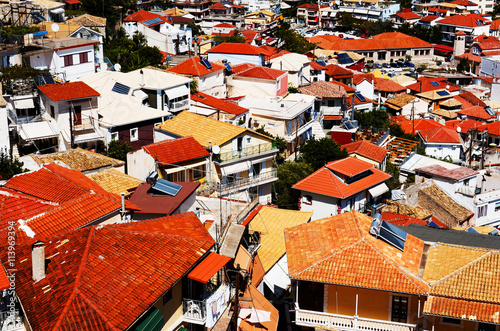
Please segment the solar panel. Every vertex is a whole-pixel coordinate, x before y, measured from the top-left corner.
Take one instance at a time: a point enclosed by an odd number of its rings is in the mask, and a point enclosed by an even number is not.
[[[147,26],[148,26],[159,23],[163,21],[161,18],[158,17],[150,20],[145,21],[143,24]]]
[[[347,130],[355,129],[356,127],[355,123],[352,121],[346,121],[348,122],[344,122],[344,124]]]
[[[491,116],[496,116],[495,112],[491,109],[493,108],[488,107],[484,109],[487,111],[486,112]]]
[[[316,62],[322,66],[326,66],[326,64],[324,60],[318,59]]]
[[[212,69],[212,65],[211,64],[208,60],[207,58],[203,58],[202,57],[201,62],[206,68],[207,66],[207,69]]]
[[[164,179],[158,178],[154,184],[153,183],[152,188],[163,193],[173,196],[176,196],[180,190],[181,190],[182,186],[171,182]]]
[[[224,63],[224,65],[228,71],[232,71],[232,67],[228,64],[230,63]]]
[[[470,227],[465,230],[466,232],[475,233],[480,233],[472,227]]]
[[[444,90],[442,91],[437,91],[436,93],[440,96],[448,96],[449,94],[450,93]]]
[[[432,81],[430,82],[431,84],[432,85],[436,87],[440,86],[438,85],[440,84],[436,81]]]
[[[434,221],[430,221],[428,224],[428,226],[438,228],[441,227],[437,225]]]
[[[349,55],[347,53],[341,53],[337,55],[338,60],[340,64],[346,64],[355,62],[349,57]]]
[[[51,76],[36,76],[34,79],[36,85],[39,86],[47,84],[54,84],[55,82]]]
[[[112,91],[120,94],[127,95],[128,95],[129,91],[130,91],[130,87],[127,86],[120,83],[116,82],[112,89]]]
[[[355,92],[356,97],[362,102],[366,102],[366,99],[361,93]]]
[[[404,231],[391,224],[386,222],[387,221],[382,221],[379,232],[379,237],[390,244],[399,249],[404,251],[405,242],[408,234]]]

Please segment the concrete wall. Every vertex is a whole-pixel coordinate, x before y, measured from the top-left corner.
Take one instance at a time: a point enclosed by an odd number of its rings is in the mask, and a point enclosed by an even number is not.
[[[233,66],[239,64],[246,63],[250,63],[263,66],[265,63],[264,55],[257,55],[235,54],[218,53],[214,53],[208,52],[208,60],[211,62],[215,62],[219,61],[226,60]]]
[[[150,173],[155,170],[155,162],[153,158],[147,153],[142,149],[137,150],[137,151],[127,154],[127,174],[136,178],[143,180],[145,180]]]

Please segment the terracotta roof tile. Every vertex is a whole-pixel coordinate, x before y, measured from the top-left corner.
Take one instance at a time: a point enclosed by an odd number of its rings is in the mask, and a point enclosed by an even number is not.
[[[408,89],[407,88],[389,79],[381,78],[375,78],[374,83],[375,81],[374,88],[376,91],[391,92],[391,93],[398,92],[404,92]]]
[[[157,161],[161,163],[170,164],[174,164],[206,157],[209,155],[208,151],[202,146],[192,137],[191,136],[174,139],[170,139],[144,146],[142,148]]]
[[[199,91],[191,95],[191,100],[195,102],[201,103],[208,106],[213,108],[236,116],[240,115],[249,111],[248,109],[240,106],[231,102],[216,98],[207,94]]]
[[[449,16],[438,21],[436,23],[456,26],[473,27],[484,26],[488,20],[481,16],[476,14],[469,14],[467,15],[455,15]],[[478,22],[482,22],[479,25]]]
[[[373,82],[375,78],[373,74],[371,73],[366,73],[362,74],[355,74],[353,77],[353,84],[358,85],[364,81],[366,80],[367,81],[370,83],[372,83]]]
[[[73,24],[77,24],[88,27],[105,27],[106,25],[106,18],[95,16],[88,14],[84,14],[79,16],[66,20],[66,23]]]
[[[405,20],[417,19],[421,18],[421,16],[413,12],[403,12],[401,13],[396,13],[395,16],[397,16]]]
[[[153,19],[158,18],[162,19],[163,22],[165,20],[164,16],[154,13],[147,11],[141,9],[141,10],[138,11],[129,15],[123,19],[123,21],[128,22],[142,22]]]
[[[433,120],[427,119],[416,119],[415,121],[414,119],[415,127],[415,133],[419,132],[418,131],[427,129],[440,127],[444,127],[445,126]],[[402,122],[398,122],[405,133],[412,133],[413,131],[413,121],[405,119]]]
[[[84,172],[85,171],[93,170],[104,167],[113,167],[124,166],[126,162],[97,153],[88,151],[80,148],[73,149],[56,153],[39,155],[35,154],[29,154],[38,165],[48,164],[57,161],[61,161],[69,167],[76,170]]]
[[[38,89],[52,101],[62,101],[80,99],[95,97],[101,96],[98,92],[89,86],[85,83],[80,81],[74,81],[76,82],[59,83],[53,84],[49,84],[38,86]]]
[[[432,165],[414,169],[417,171],[420,173],[424,173],[438,177],[450,179],[456,181],[462,180],[478,174],[480,173],[466,167],[458,167],[454,169],[449,169],[437,164],[433,165]]]
[[[428,200],[444,209],[450,215],[458,221],[459,223],[467,220],[474,215],[474,213],[462,205],[458,203],[447,194],[443,190],[434,184],[422,190],[418,193],[426,196]],[[447,224],[447,226],[451,226],[456,224]]]
[[[354,74],[353,73],[353,72],[338,65],[332,64],[328,64],[323,68],[325,68],[325,72],[326,74],[335,78],[343,78],[348,77],[352,78]]]
[[[440,16],[434,15],[428,15],[420,19],[420,22],[425,22],[429,23],[435,20],[440,18]]]
[[[462,142],[459,135],[455,130],[449,129],[442,127],[435,127],[437,128],[432,128],[421,130],[420,129],[418,133],[426,143],[452,143],[461,144]]]
[[[265,67],[261,66],[255,66],[243,71],[239,71],[239,72],[233,75],[236,77],[244,77],[262,79],[272,80],[276,80],[282,76],[286,75],[288,73],[285,71],[279,70]]]
[[[460,127],[460,132],[466,133],[472,128],[478,128],[485,124],[484,123],[470,119],[466,118],[468,119],[462,120],[459,119],[455,120],[450,120],[445,123],[445,127],[456,130]]]
[[[142,182],[141,180],[131,176],[125,174],[115,169],[106,169],[92,175],[87,176],[98,185],[108,192],[119,195],[123,192],[125,192],[125,195],[130,195],[129,190],[130,191],[138,187]]]
[[[198,77],[205,75],[224,69],[224,66],[213,62],[210,62],[213,68],[209,69],[201,63],[200,57],[192,57],[176,65],[168,70],[170,72],[187,75],[190,75]]]
[[[372,164],[352,157],[349,157],[341,160],[331,162],[318,170],[309,176],[293,185],[292,188],[303,191],[316,193],[339,198],[346,198],[383,182],[392,176],[375,168]],[[345,175],[354,175],[365,171],[371,172],[368,176],[364,177],[349,184],[343,182],[332,173],[335,172]]]
[[[16,245],[16,257],[20,262],[16,264],[16,290],[31,326],[35,330],[125,330],[191,269],[215,243],[193,212],[159,219],[108,226],[101,228],[85,228],[66,235],[52,237],[45,241],[45,253],[51,262],[47,265],[45,278],[36,283],[32,282],[31,259],[31,243]],[[5,262],[7,250],[1,250],[0,256]]]
[[[316,81],[309,85],[300,87],[299,89],[301,93],[314,96],[320,98],[341,98],[347,96],[345,89],[341,86],[336,84],[331,84],[327,82],[323,81]]]
[[[500,136],[500,121],[496,121],[491,123],[486,124],[480,123],[482,122],[476,122],[482,124],[476,128],[480,131],[484,131],[486,129],[488,130],[488,134],[491,135]]]
[[[256,46],[248,45],[250,44],[234,43],[222,43],[214,47],[209,50],[208,53],[218,53],[235,54],[258,55],[263,54],[265,51]]]
[[[261,245],[258,251],[259,256],[266,273],[285,255],[286,251],[284,240],[283,231],[286,228],[291,227],[308,222],[311,218],[312,212],[297,211],[274,208],[263,206],[260,210],[249,223],[248,228],[251,233],[256,232],[261,232],[260,241]]]
[[[420,239],[408,235],[403,252],[368,233],[371,223],[371,217],[353,211],[285,229],[285,237],[290,278],[351,286],[393,291],[398,292],[424,294],[428,292],[429,287],[422,279],[417,276],[424,244]]]
[[[421,93],[436,90],[440,90],[445,89],[448,85],[449,87],[448,91],[452,91],[456,90],[455,85],[451,84],[446,81],[446,77],[435,77],[431,78],[427,77],[421,77],[416,80],[418,81],[406,87],[416,93]]]
[[[453,299],[434,296],[427,296],[427,299],[424,304],[423,311],[424,314],[448,317],[460,319],[469,319],[475,323],[480,322],[494,323],[496,324],[500,322],[498,317],[499,305],[482,302],[476,302],[467,300]]]
[[[477,97],[471,92],[466,92],[460,94],[456,96],[454,96],[454,99],[458,100],[462,105],[462,109],[468,108],[474,106],[480,106],[485,107],[487,106],[482,100]]]
[[[476,119],[486,120],[495,119],[496,117],[495,115],[491,115],[486,111],[484,107],[480,106],[471,106],[473,107],[463,108],[461,109],[456,111],[457,113],[461,115],[466,115],[467,117],[478,118]]]
[[[348,144],[342,145],[341,148],[345,148],[348,154],[356,154],[370,159],[379,163],[383,161],[387,154],[387,150],[386,149],[364,140],[359,141]]]
[[[351,92],[355,92],[356,90],[356,89],[349,86],[343,83],[336,81],[329,81],[329,83],[333,84],[338,85],[344,88],[344,89],[347,93]]]
[[[0,228],[7,227],[12,220],[16,222],[20,219],[27,219],[39,214],[43,213],[50,209],[54,208],[55,204],[53,203],[22,194],[4,188],[0,188]]]

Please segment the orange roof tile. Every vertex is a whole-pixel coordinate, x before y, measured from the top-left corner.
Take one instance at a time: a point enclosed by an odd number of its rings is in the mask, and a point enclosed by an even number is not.
[[[417,93],[421,93],[431,91],[444,89],[449,85],[448,91],[453,91],[457,90],[456,86],[447,82],[446,77],[435,77],[431,78],[427,77],[421,77],[417,79],[417,82],[407,86],[407,88]]]
[[[326,69],[325,73],[330,76],[337,78],[349,78],[354,76],[353,72],[338,65],[331,64],[327,64],[324,68]]]
[[[46,277],[36,283],[32,281],[31,255],[31,242],[16,245],[16,260],[25,262],[16,263],[16,290],[28,319],[33,330],[125,330],[145,312],[166,292],[187,273],[194,264],[203,257],[206,252],[213,247],[214,242],[197,217],[192,212],[158,219],[105,226],[101,228],[89,227],[64,235],[52,237],[45,241],[45,256],[51,258],[46,267]],[[7,261],[7,250],[0,250],[0,260]]]
[[[164,17],[158,14],[157,14],[147,11],[141,9],[141,10],[129,15],[123,19],[126,22],[130,21],[131,22],[141,22],[149,20],[156,18],[164,19]]]
[[[206,66],[201,63],[201,59],[198,57],[192,57],[176,65],[168,70],[170,72],[187,75],[190,75],[199,77],[205,75],[224,69],[225,67],[216,63],[211,62],[212,68],[208,69]]]
[[[445,123],[445,127],[452,129],[457,130],[458,127],[460,127],[460,131],[464,133],[468,132],[471,128],[478,128],[484,124],[485,123],[481,122],[470,119],[466,118],[468,119],[462,120],[459,119],[455,120],[450,120]],[[498,122],[493,122],[496,123]]]
[[[3,188],[0,191],[0,229],[8,226],[10,221],[16,221],[20,219],[27,219],[44,212],[52,208],[54,208],[55,204],[39,199]]]
[[[367,189],[379,184],[391,177],[389,174],[375,168],[372,164],[352,157],[349,157],[341,160],[331,162],[318,170],[309,176],[293,185],[292,188],[303,191],[316,193],[339,198],[346,198]],[[369,175],[348,184],[341,181],[334,173],[350,176],[364,172],[369,171]]]
[[[202,146],[192,137],[188,136],[175,139],[166,140],[144,146],[142,148],[157,161],[166,164],[174,164],[205,157],[209,155],[208,151]]]
[[[233,75],[236,77],[245,77],[262,79],[275,80],[287,74],[287,72],[281,70],[269,68],[261,66],[256,66],[252,67],[247,69],[248,70],[241,71]]]
[[[405,293],[426,294],[430,288],[427,283],[417,276],[424,245],[423,241],[408,234],[403,252],[368,233],[372,221],[371,217],[353,211],[285,229],[285,238],[290,278],[311,281],[400,292]]]
[[[484,107],[480,106],[471,106],[473,107],[463,108],[461,109],[456,111],[457,113],[461,115],[465,115],[469,117],[476,118],[484,120],[487,120],[497,118],[495,117],[497,116],[488,114]]]
[[[353,84],[357,85],[361,84],[365,80],[371,83],[373,82],[375,78],[373,74],[371,73],[366,73],[362,74],[355,74],[353,77]]]
[[[418,119],[414,120],[415,126],[415,135],[418,131],[432,128],[440,127],[444,127],[445,126],[433,120],[420,118],[422,119]],[[401,122],[397,123],[401,125],[402,130],[406,133],[413,133],[413,122],[414,121],[405,119]]]
[[[60,101],[80,99],[95,97],[100,96],[98,92],[89,86],[85,83],[80,81],[74,81],[76,82],[59,83],[53,84],[49,84],[38,86],[38,89],[52,101]]]
[[[266,299],[252,283],[245,290],[244,296],[252,298],[250,304],[244,301],[240,301],[240,308],[253,308],[264,311],[271,312],[270,317],[270,321],[263,322],[259,323],[251,323],[244,319],[240,319],[239,328],[243,331],[276,331],[277,329],[279,318],[279,311],[275,308],[273,304]]]
[[[467,92],[463,93],[461,93],[458,95],[453,98],[458,101],[462,104],[462,109],[468,108],[474,106],[479,106],[486,107],[487,105],[480,99],[471,92]]]
[[[481,63],[482,59],[480,56],[469,53],[465,53],[463,54],[455,56],[458,58],[468,59],[466,60],[472,61],[477,63]]]
[[[225,10],[227,9],[223,4],[219,3],[216,3],[212,5],[208,8],[211,9],[221,10]],[[220,23],[219,25],[221,25]]]
[[[364,140],[359,141],[347,144],[341,146],[342,149],[346,149],[348,154],[357,154],[366,157],[379,163],[383,161],[386,156],[388,151],[386,149]]]
[[[411,224],[413,224],[428,225],[427,221],[423,220],[419,218],[407,215],[395,213],[393,212],[382,212],[381,215],[383,220],[384,220],[389,223],[396,225],[404,226],[408,226]],[[442,228],[446,228],[448,227],[444,224],[438,221],[437,219],[433,218],[433,222],[437,225]]]
[[[210,95],[198,91],[197,93],[191,94],[191,100],[204,104],[218,110],[224,111],[225,112],[236,116],[240,115],[249,111],[248,109],[240,106],[231,102],[216,98]]]
[[[404,20],[418,19],[422,17],[421,16],[413,12],[403,12],[399,13],[396,13],[395,16],[397,16],[403,19]]]
[[[188,278],[205,284],[223,267],[231,260],[230,258],[213,252],[212,252],[202,261],[188,274]]]
[[[317,81],[312,83],[309,85],[301,86],[299,89],[301,93],[314,96],[318,98],[341,98],[347,96],[345,89],[339,84],[333,84],[323,81]]]
[[[381,78],[375,78],[374,81],[374,89],[377,91],[390,92],[392,93],[397,92],[404,92],[408,89],[407,88],[389,79]]]
[[[256,46],[248,45],[250,44],[234,43],[222,43],[214,47],[209,50],[208,53],[218,53],[235,54],[258,55],[263,54],[265,51]]]
[[[8,279],[7,274],[2,264],[0,262],[0,290],[5,290],[10,288],[11,284],[10,285],[10,280]]]
[[[329,81],[329,83],[338,85],[344,88],[345,91],[349,93],[350,92],[355,92],[356,90],[356,89],[349,86],[343,83],[336,81]]]
[[[425,22],[429,23],[435,20],[440,18],[440,16],[434,15],[428,15],[420,19],[420,22]]]
[[[460,144],[461,140],[459,134],[455,130],[449,129],[442,127],[435,127],[437,128],[432,128],[421,130],[419,130],[418,134],[425,142],[430,143],[441,143]]]
[[[476,122],[478,123],[482,124],[476,128],[480,131],[484,131],[486,129],[488,130],[488,134],[491,135],[500,136],[500,121],[496,121],[491,123],[486,124],[480,123],[482,122]]]
[[[466,15],[455,15],[446,17],[436,22],[436,23],[456,26],[469,27],[473,27],[484,26],[487,21],[488,23],[488,20],[481,16],[476,14],[470,14]],[[481,22],[481,24],[478,23]]]
[[[500,319],[497,317],[500,307],[498,304],[465,300],[445,298],[431,295],[427,297],[427,299],[424,304],[423,313],[427,315],[431,315],[448,317],[460,319],[468,319],[476,322],[499,323]]]

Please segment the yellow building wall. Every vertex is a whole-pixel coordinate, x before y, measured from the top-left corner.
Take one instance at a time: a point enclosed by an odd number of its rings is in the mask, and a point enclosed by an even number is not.
[[[245,140],[245,136],[250,135],[251,135],[251,142],[249,146],[246,148],[250,147],[255,146],[262,144],[268,143],[272,143],[272,139],[270,138],[266,139],[266,138],[254,133],[250,131],[246,131],[236,137],[235,136],[235,140],[238,137],[243,137]],[[221,154],[223,153],[232,152],[232,140],[229,140],[221,146],[220,145],[221,150]]]
[[[163,301],[161,298],[154,306],[161,312],[165,319],[166,323],[162,329],[162,331],[168,330],[177,325],[181,321],[183,313],[182,306],[182,282],[179,282],[171,288],[172,293],[172,297],[170,301],[163,305]]]
[[[431,316],[427,316],[426,321],[427,321],[427,325],[424,324],[424,328],[431,330],[447,331],[468,330],[477,330],[477,322],[471,321],[463,321],[459,324],[444,323],[441,317]]]

